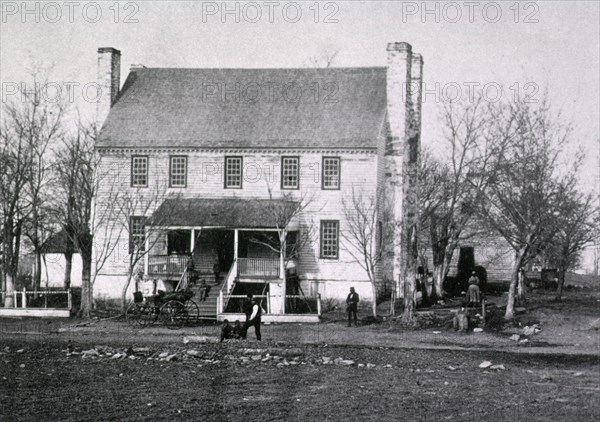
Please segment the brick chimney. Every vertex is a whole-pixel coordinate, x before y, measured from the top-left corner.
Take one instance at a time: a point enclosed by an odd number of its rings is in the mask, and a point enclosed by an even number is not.
[[[120,70],[121,52],[115,48],[109,47],[98,48],[98,66],[97,81],[100,89],[99,98],[96,111],[96,122],[98,129],[102,126],[107,116],[112,105],[116,101],[120,86]]]
[[[395,227],[392,263],[386,266],[386,276],[395,280],[397,296],[404,296],[404,278],[416,276],[416,245],[418,216],[417,191],[417,174],[420,143],[421,111],[421,87],[423,60],[419,54],[413,54],[411,45],[404,42],[388,43],[387,78],[386,84],[389,130],[386,142],[385,163],[385,194],[392,207],[391,212]]]

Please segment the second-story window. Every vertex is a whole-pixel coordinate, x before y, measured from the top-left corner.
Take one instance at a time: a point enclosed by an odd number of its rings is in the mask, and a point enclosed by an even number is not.
[[[148,156],[132,156],[131,167],[131,187],[148,187]]]
[[[322,189],[327,190],[340,190],[340,157],[323,157],[322,170]]]
[[[300,175],[299,167],[299,157],[282,157],[281,174],[281,189],[299,189],[299,173]]]
[[[320,235],[321,242],[320,249],[320,257],[326,259],[337,259],[339,255],[339,221],[335,220],[321,220]]]
[[[224,186],[225,188],[236,189],[242,189],[242,180],[243,174],[242,170],[243,166],[243,161],[242,157],[231,157],[225,157],[225,163]]]
[[[187,181],[187,156],[170,156],[169,179],[169,187],[186,187]]]

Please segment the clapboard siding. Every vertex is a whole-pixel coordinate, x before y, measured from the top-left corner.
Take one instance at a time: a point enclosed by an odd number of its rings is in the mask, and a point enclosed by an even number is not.
[[[96,207],[108,207],[113,193],[137,197],[142,201],[150,201],[155,191],[165,189],[168,194],[178,194],[187,198],[269,198],[269,188],[276,199],[289,191],[296,199],[304,196],[312,200],[300,219],[300,227],[305,230],[309,225],[314,227],[315,238],[313,242],[305,248],[300,259],[298,271],[306,286],[318,284],[322,282],[349,281],[364,282],[368,279],[365,271],[345,248],[343,239],[340,243],[339,260],[320,259],[319,229],[321,220],[339,220],[341,233],[345,228],[344,206],[351,203],[353,193],[368,201],[376,200],[384,175],[380,167],[383,152],[372,150],[348,152],[343,150],[335,151],[248,151],[241,149],[223,151],[165,151],[103,151],[100,170],[107,176],[99,191]],[[126,275],[128,268],[128,253],[129,243],[127,230],[123,230],[114,253],[102,269],[101,276]],[[299,156],[301,170],[299,190],[281,190],[281,156]],[[322,156],[340,156],[341,169],[340,190],[322,190]],[[224,189],[224,162],[225,156],[243,156],[243,189]],[[183,188],[168,188],[169,155],[184,155],[188,156],[187,186]],[[148,155],[148,188],[131,188],[131,155]],[[155,250],[166,252],[166,245],[163,239],[155,245]],[[104,230],[98,230],[97,239],[100,244],[105,241]],[[157,201],[149,210],[149,215],[161,204]],[[144,207],[138,207],[134,215],[140,215]],[[111,288],[100,288],[105,292]],[[115,225],[111,220],[107,225]]]

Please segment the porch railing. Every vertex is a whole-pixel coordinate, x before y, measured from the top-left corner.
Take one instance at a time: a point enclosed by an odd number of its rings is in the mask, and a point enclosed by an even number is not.
[[[178,275],[182,274],[185,270],[189,259],[189,255],[148,255],[148,274],[157,276]]]
[[[19,291],[8,291],[0,292],[0,300],[3,304],[5,296],[12,296],[14,305],[12,306],[16,308],[28,309],[33,308],[58,309],[72,309],[73,303],[72,293],[70,289],[63,291],[46,290],[42,291],[28,291],[24,289]]]
[[[238,258],[238,277],[280,277],[280,260],[276,258]]]

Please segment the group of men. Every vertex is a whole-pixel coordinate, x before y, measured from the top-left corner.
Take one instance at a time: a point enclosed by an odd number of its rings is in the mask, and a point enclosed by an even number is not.
[[[260,299],[254,298],[252,294],[248,294],[243,305],[243,310],[246,317],[246,320],[243,327],[237,319],[233,327],[226,318],[221,330],[221,342],[226,339],[246,339],[248,329],[254,325],[257,340],[261,341],[261,333],[260,329],[261,321],[261,317],[263,310],[260,303]]]

